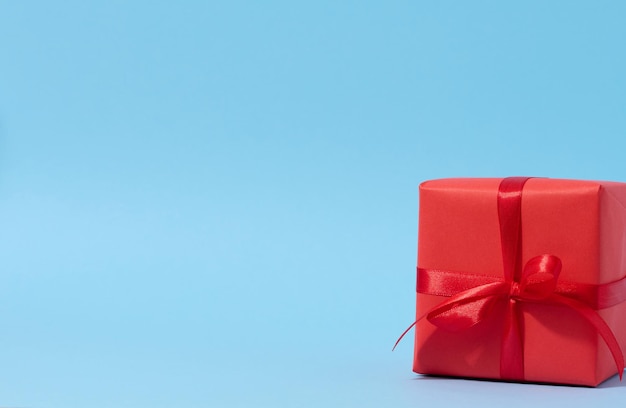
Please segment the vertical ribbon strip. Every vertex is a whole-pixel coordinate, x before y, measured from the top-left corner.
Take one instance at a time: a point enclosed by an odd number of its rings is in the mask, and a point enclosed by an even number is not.
[[[514,291],[518,289],[522,276],[521,258],[522,254],[522,230],[521,215],[522,193],[523,187],[529,177],[510,177],[502,180],[498,188],[497,204],[500,228],[501,248],[505,281],[511,283],[511,295],[515,295]],[[515,296],[510,296],[507,303],[507,311],[501,347],[500,373],[503,379],[520,381],[524,379],[523,339],[524,339],[522,314]]]

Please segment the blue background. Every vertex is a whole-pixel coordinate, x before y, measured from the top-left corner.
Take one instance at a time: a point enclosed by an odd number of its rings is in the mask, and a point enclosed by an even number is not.
[[[570,406],[587,406],[618,399],[623,392],[614,378],[601,389],[592,389],[423,378],[411,373],[412,344],[409,337],[391,354],[391,345],[413,318],[418,200],[417,187],[422,180],[445,177],[529,175],[626,181],[626,83],[626,7],[619,1],[470,1],[163,2],[164,1],[3,1],[0,11],[0,405],[27,407],[358,407],[493,404],[541,406],[557,399]]]

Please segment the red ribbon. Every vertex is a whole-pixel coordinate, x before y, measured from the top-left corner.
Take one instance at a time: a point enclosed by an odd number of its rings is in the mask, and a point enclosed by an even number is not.
[[[521,305],[525,303],[538,303],[564,306],[576,312],[585,320],[591,324],[607,345],[613,357],[621,381],[624,368],[624,358],[618,342],[608,325],[592,307],[601,308],[612,306],[626,300],[626,278],[606,285],[592,285],[557,282],[562,267],[561,260],[555,255],[547,254],[536,256],[522,266],[521,200],[523,187],[528,178],[522,177],[504,178],[499,187],[497,203],[500,227],[504,280],[492,277],[431,269],[418,268],[418,293],[451,297],[430,310],[425,316],[432,323],[441,328],[454,331],[466,329],[488,318],[496,305],[506,305],[507,310],[501,345],[500,378],[508,380],[524,380],[524,338]],[[411,326],[396,343],[410,330]]]

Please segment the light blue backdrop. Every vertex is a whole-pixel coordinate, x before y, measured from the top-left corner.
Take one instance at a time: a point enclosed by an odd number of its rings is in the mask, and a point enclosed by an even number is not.
[[[421,378],[411,372],[412,343],[409,338],[392,354],[393,341],[413,319],[417,222],[417,186],[423,180],[440,177],[529,175],[626,181],[626,55],[624,51],[626,6],[620,1],[455,1],[176,2],[149,1],[3,1],[0,12],[0,406],[23,407],[417,407],[431,403],[540,405],[556,398],[573,407],[624,397],[615,379],[600,390]]]

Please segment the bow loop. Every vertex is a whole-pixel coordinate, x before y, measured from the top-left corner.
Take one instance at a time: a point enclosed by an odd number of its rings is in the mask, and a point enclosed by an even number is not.
[[[493,306],[497,299],[506,294],[508,290],[508,284],[504,282],[496,282],[479,286],[462,292],[454,296],[443,302],[431,310],[426,316],[429,321],[438,327],[451,331],[457,331],[469,328],[482,321],[490,315]]]
[[[527,262],[523,270],[522,277],[519,287],[519,293],[513,294],[512,292],[512,297],[522,300],[542,300],[547,298],[553,294],[556,288],[558,279],[562,266],[561,260],[555,255],[545,254],[534,257]]]

